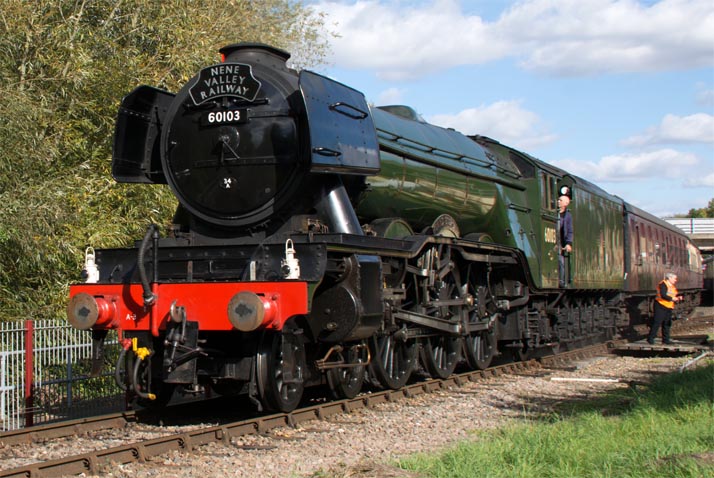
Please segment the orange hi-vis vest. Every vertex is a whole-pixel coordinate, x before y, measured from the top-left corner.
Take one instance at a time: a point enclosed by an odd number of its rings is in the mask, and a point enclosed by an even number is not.
[[[660,290],[660,285],[664,282],[667,288],[667,296],[671,297],[673,298],[677,296],[678,292],[675,286],[667,281],[663,280],[658,284],[657,289],[657,294],[656,301],[666,308],[670,309],[674,309],[674,301],[665,299],[666,298],[661,297]]]

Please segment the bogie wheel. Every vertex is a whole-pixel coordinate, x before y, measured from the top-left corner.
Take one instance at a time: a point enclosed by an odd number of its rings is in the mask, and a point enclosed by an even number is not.
[[[337,399],[350,399],[355,397],[360,391],[364,381],[366,369],[365,365],[354,365],[358,363],[366,363],[366,349],[364,345],[356,345],[350,347],[343,353],[339,354],[344,361],[347,367],[329,369],[326,373],[326,377],[333,397]]]
[[[464,344],[464,353],[468,366],[472,369],[484,370],[490,365],[496,353],[497,347],[497,341],[496,336],[493,330],[481,330],[473,333],[466,337]]]
[[[386,388],[395,389],[403,387],[407,382],[416,366],[417,348],[416,341],[400,337],[404,331],[400,331],[395,334],[374,336],[369,339],[369,345],[372,358],[370,366],[370,373],[376,378],[380,385]]]
[[[460,359],[462,349],[463,345],[461,337],[446,335],[437,335],[424,339],[421,354],[422,362],[426,370],[432,377],[444,379],[450,376],[454,371]]]
[[[304,391],[304,375],[307,369],[304,344],[301,335],[291,330],[286,330],[282,332],[265,332],[262,338],[256,361],[258,385],[260,395],[264,406],[271,411],[289,412],[298,407]]]

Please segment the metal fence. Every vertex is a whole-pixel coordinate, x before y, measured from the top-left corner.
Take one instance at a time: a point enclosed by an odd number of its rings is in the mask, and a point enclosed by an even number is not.
[[[63,320],[41,320],[43,321],[0,322],[0,430],[12,430],[31,425],[125,410],[124,394],[115,383],[109,367],[105,366],[106,374],[90,379],[89,374],[91,366],[91,337],[87,332],[74,329]],[[118,344],[114,335],[107,338],[107,361],[118,354]]]

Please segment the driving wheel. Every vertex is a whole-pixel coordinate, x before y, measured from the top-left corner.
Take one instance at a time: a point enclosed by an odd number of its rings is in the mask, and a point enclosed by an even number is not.
[[[397,389],[406,384],[416,366],[417,346],[416,341],[406,339],[406,330],[401,330],[394,334],[378,335],[369,338],[369,345],[372,358],[370,366],[371,373],[384,388]]]
[[[451,375],[459,362],[462,345],[461,337],[446,335],[437,335],[425,338],[422,347],[422,362],[426,370],[432,377],[444,379]]]
[[[421,291],[420,299],[417,303],[417,309],[420,313],[443,320],[458,321],[463,305],[455,305],[449,301],[458,301],[462,294],[460,283],[459,272],[453,259],[450,246],[441,244],[432,248],[422,258],[420,264],[426,269],[433,270],[434,282],[424,281],[424,285],[416,290]],[[434,378],[446,378],[452,374],[460,359],[463,344],[461,336],[445,333],[425,337],[422,342],[421,361],[426,371]]]
[[[491,328],[490,330],[483,330],[475,332],[466,337],[464,346],[465,356],[468,366],[472,369],[476,369],[483,370],[489,367],[495,355],[497,347],[497,340],[494,332]]]

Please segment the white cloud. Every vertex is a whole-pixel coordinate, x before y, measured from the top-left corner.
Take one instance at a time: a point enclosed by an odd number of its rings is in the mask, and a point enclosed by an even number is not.
[[[427,4],[408,7],[406,3],[369,0],[359,0],[352,4],[330,1],[322,2],[312,7],[329,15],[326,24],[333,23],[339,36],[331,41],[335,62],[347,68],[379,70],[379,77],[390,80],[398,80],[417,77],[453,65],[484,62],[499,58],[504,54],[503,47],[495,43],[489,48],[484,47],[489,44],[489,27],[477,16],[466,16],[461,12],[457,2],[453,0],[436,0]],[[465,55],[462,59],[457,55]]]
[[[714,108],[714,89],[706,88],[708,87],[700,83],[696,96],[696,100],[698,104],[707,107]]]
[[[547,144],[555,140],[555,136],[546,132],[539,116],[533,112],[523,109],[518,101],[501,101],[488,105],[466,109],[456,114],[450,115],[446,114],[436,115],[426,118],[429,122],[443,127],[452,128],[465,134],[472,135],[477,134],[492,137],[505,144],[526,150]]]
[[[689,177],[691,173],[691,167],[699,164],[699,159],[695,154],[681,152],[671,149],[661,149],[659,150],[633,154],[609,155],[602,158],[599,162],[572,160],[553,161],[553,164],[579,176],[595,181],[615,182],[634,181],[641,181],[651,177],[662,177],[663,172],[670,177]]]
[[[712,46],[714,42],[714,11],[711,0],[664,0],[650,5],[630,0],[535,0],[518,3],[496,22],[513,43],[524,49],[523,65],[528,68],[560,75],[586,75],[614,72],[659,71],[712,65]]]
[[[628,146],[642,146],[655,144],[672,143],[714,143],[714,116],[706,113],[700,113],[682,117],[670,114],[666,115],[658,126],[647,129],[644,133],[626,138],[621,144]]]
[[[385,105],[400,104],[403,102],[403,98],[404,90],[399,88],[389,88],[383,91],[379,94],[377,99],[376,104],[381,105]]]
[[[457,0],[436,0],[413,4],[398,1],[358,0],[354,2],[322,1],[312,7],[328,15],[327,24],[333,24],[340,37],[332,40],[334,62],[348,68],[375,69],[382,78],[395,80],[419,77],[451,66],[483,63],[509,57],[520,59],[522,67],[556,75],[589,75],[613,72],[657,71],[713,65],[712,46],[714,42],[714,10],[710,0],[664,0],[650,5],[630,0],[529,0],[516,3],[495,21],[489,22],[479,16],[463,13]]]
[[[714,172],[713,172],[705,176],[696,177],[685,179],[682,184],[687,187],[699,187],[714,188]]]

